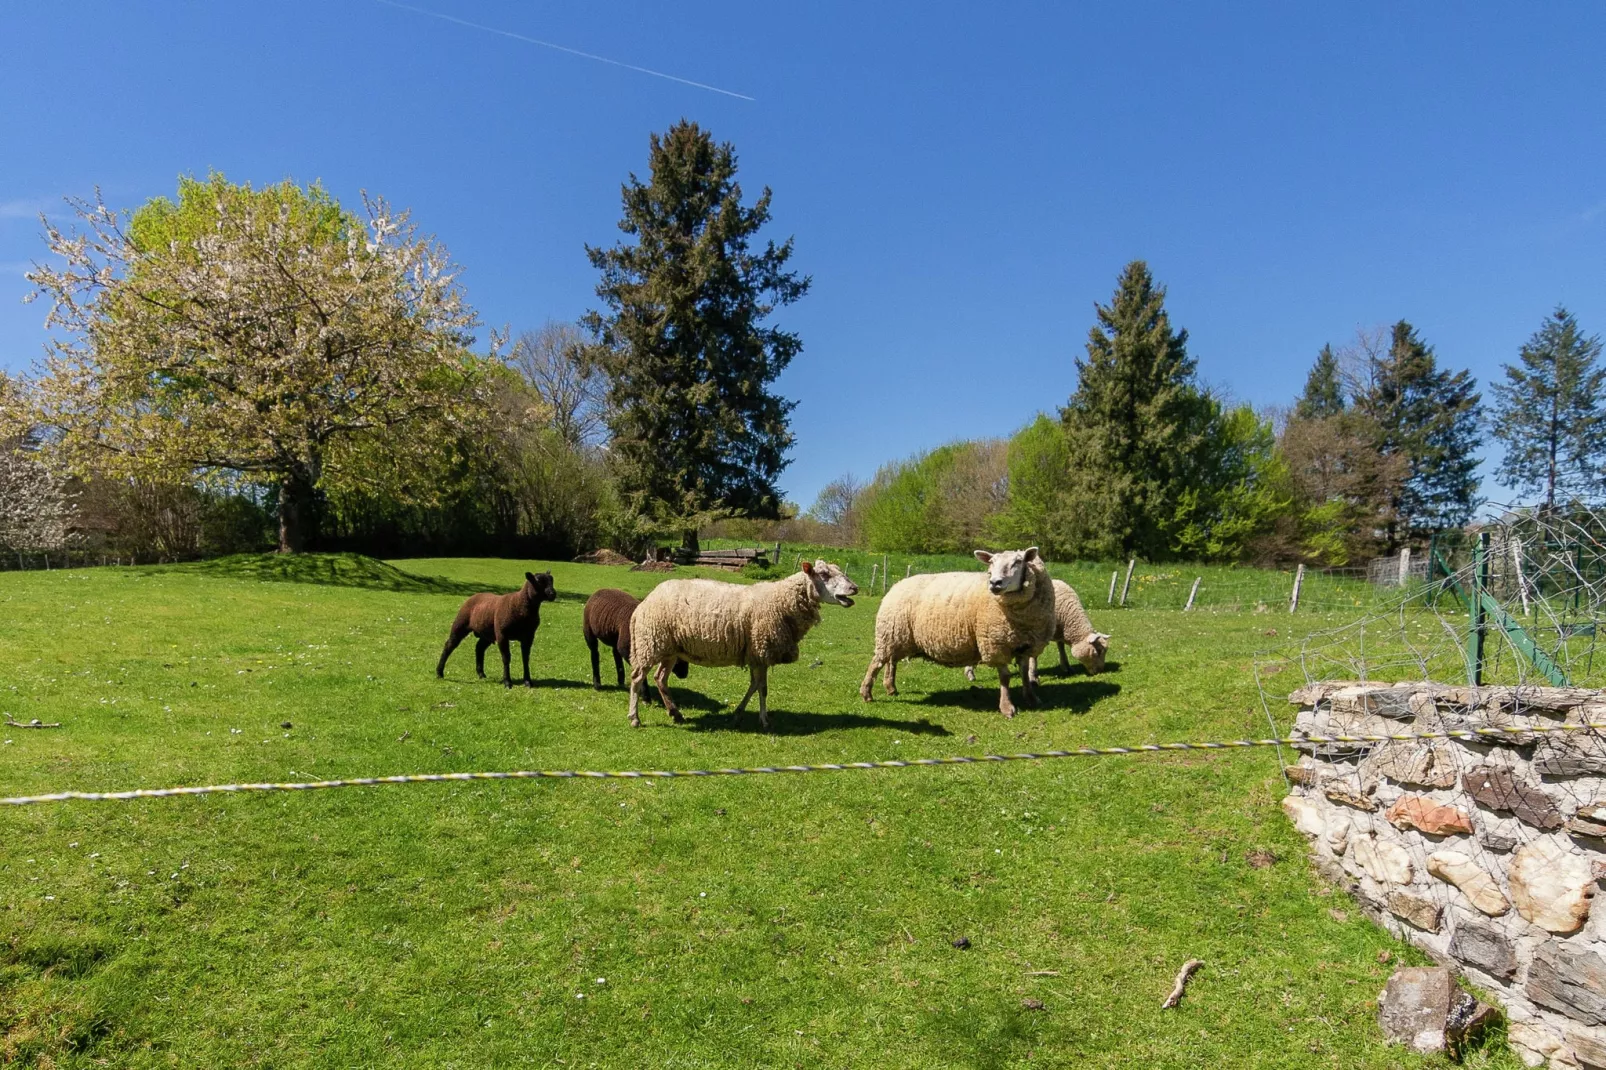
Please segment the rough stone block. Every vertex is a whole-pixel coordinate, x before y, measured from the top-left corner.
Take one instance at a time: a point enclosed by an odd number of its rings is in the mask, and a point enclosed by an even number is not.
[[[1534,1002],[1585,1024],[1594,1025],[1606,1024],[1606,961],[1598,953],[1550,940],[1537,950],[1530,965],[1524,991]]]
[[[1606,838],[1606,805],[1598,804],[1590,804],[1580,808],[1567,823],[1567,829],[1571,834],[1593,837],[1599,839]]]
[[[1507,876],[1512,901],[1523,918],[1553,933],[1563,934],[1574,932],[1582,926],[1588,915],[1596,880],[1594,868],[1588,859],[1573,854],[1549,838],[1535,841],[1519,849],[1513,857]]]
[[[1532,760],[1535,771],[1542,775],[1556,777],[1574,777],[1606,774],[1606,738],[1591,733],[1569,732],[1544,735],[1536,744]]]
[[[1491,927],[1469,922],[1464,922],[1457,925],[1452,934],[1448,949],[1450,956],[1458,961],[1500,979],[1508,980],[1515,976],[1518,964],[1513,946],[1504,935]]]
[[[1351,836],[1352,852],[1356,861],[1370,879],[1382,885],[1409,885],[1413,880],[1414,872],[1409,853],[1403,848],[1395,844],[1377,840],[1369,834],[1363,835],[1356,834]]]
[[[1395,889],[1388,894],[1386,904],[1390,913],[1419,929],[1436,934],[1441,929],[1442,911],[1438,904],[1426,897]]]
[[[1450,970],[1440,967],[1410,967],[1397,970],[1389,979],[1380,1001],[1379,1023],[1387,1040],[1392,1043],[1404,1043],[1422,1055],[1443,1051],[1446,1044],[1446,1023],[1454,1003],[1457,990]]]
[[[1559,810],[1552,799],[1537,786],[1517,779],[1509,769],[1486,764],[1467,771],[1462,776],[1462,788],[1479,803],[1492,809],[1512,812],[1520,821],[1541,829],[1552,829],[1561,827],[1563,820]]]
[[[1458,762],[1453,744],[1443,741],[1416,743],[1396,741],[1380,745],[1360,763],[1361,776],[1370,778],[1385,777],[1397,783],[1434,788],[1447,788],[1455,785],[1462,762]]]
[[[1565,1038],[1566,1042],[1571,1048],[1574,1056],[1581,1065],[1589,1070],[1606,1070],[1606,1035],[1598,1030],[1579,1027],[1574,1027],[1566,1031]]]
[[[1362,811],[1373,812],[1379,809],[1379,805],[1370,792],[1365,791],[1354,777],[1345,779],[1330,781],[1324,785],[1323,794],[1330,801]]]
[[[1316,801],[1307,797],[1295,795],[1288,795],[1282,801],[1281,807],[1299,832],[1313,838],[1320,836],[1326,829],[1327,823],[1321,807]]]
[[[1469,816],[1462,811],[1453,807],[1436,803],[1430,798],[1420,795],[1405,795],[1389,807],[1384,816],[1395,827],[1402,830],[1415,829],[1425,834],[1434,836],[1471,835],[1473,828]]]
[[[1428,869],[1431,874],[1456,886],[1479,911],[1489,916],[1502,916],[1509,910],[1510,904],[1495,878],[1465,854],[1452,851],[1440,851],[1428,856]]]

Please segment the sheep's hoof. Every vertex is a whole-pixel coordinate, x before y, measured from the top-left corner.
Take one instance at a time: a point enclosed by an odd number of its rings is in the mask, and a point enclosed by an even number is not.
[[[685,720],[677,708],[670,706],[668,711],[674,723],[679,724],[684,724]]]
[[[523,683],[523,687],[534,689],[537,685],[533,680],[527,679]]]
[[[1014,706],[1010,705],[1011,706],[1001,706],[1000,711],[1004,717],[1012,719],[1016,716],[1016,710]]]
[[[632,728],[639,728],[641,724],[639,717],[634,714],[629,714],[629,721]]]
[[[867,703],[872,701],[872,693],[870,688],[866,687],[860,690],[861,700]]]
[[[899,693],[895,686],[887,686],[885,689],[887,696],[897,697]]]

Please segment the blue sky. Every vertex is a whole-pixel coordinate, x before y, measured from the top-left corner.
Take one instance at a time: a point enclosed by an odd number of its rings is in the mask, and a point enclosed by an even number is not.
[[[796,401],[794,462],[782,486],[805,505],[827,480],[957,438],[1004,434],[1069,396],[1095,302],[1107,299],[1126,260],[1149,260],[1208,382],[1258,406],[1292,398],[1319,346],[1403,317],[1415,323],[1446,363],[1488,381],[1559,301],[1596,333],[1606,324],[1606,5],[1443,4],[981,5],[522,4],[504,0],[421,0],[416,6],[752,96],[742,100],[366,0],[186,3],[8,4],[0,16],[0,367],[22,369],[41,351],[43,307],[21,305],[25,262],[41,254],[37,213],[100,186],[109,203],[127,208],[174,189],[177,174],[219,169],[235,180],[319,179],[346,201],[367,188],[409,208],[463,263],[469,293],[488,325],[523,328],[593,308],[595,278],[581,247],[616,241],[620,181],[645,168],[648,134],[687,116],[736,144],[746,189],[774,188],[774,236],[793,236],[813,293],[780,317],[806,344],[779,388]]]

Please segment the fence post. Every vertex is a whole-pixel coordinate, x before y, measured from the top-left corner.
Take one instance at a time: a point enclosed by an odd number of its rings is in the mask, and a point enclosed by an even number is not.
[[[1132,574],[1135,566],[1135,558],[1131,558],[1129,562],[1120,597],[1120,605],[1124,607],[1126,604],[1129,591]]]
[[[877,564],[873,563],[871,573],[867,587],[868,592],[873,596],[876,580]]]
[[[885,595],[887,583],[888,561],[887,554],[883,553],[881,577],[882,587],[882,593]]]
[[[1481,686],[1484,658],[1484,643],[1486,627],[1482,598],[1489,579],[1488,547],[1490,538],[1488,530],[1480,532],[1474,554],[1474,565],[1469,603],[1469,629],[1467,653],[1468,684],[1473,687]]]
[[[1398,580],[1398,585],[1404,587],[1408,584],[1411,552],[1409,547],[1402,547],[1399,557]]]
[[[912,562],[908,562],[910,563],[906,563],[906,569],[905,578],[909,578],[911,574]]]
[[[1297,567],[1292,590],[1289,608],[1289,612],[1293,613],[1297,611],[1302,585],[1303,577],[1305,573],[1305,565],[1301,562]]]
[[[1530,605],[1525,578],[1523,573],[1521,539],[1508,535],[1511,543],[1512,553],[1522,610],[1525,616],[1530,613]]]
[[[1119,569],[1112,572],[1107,599],[1107,604],[1114,605],[1115,592],[1116,586],[1119,579]]]
[[[1193,606],[1202,578],[1197,576],[1191,588],[1184,611],[1189,611]]]

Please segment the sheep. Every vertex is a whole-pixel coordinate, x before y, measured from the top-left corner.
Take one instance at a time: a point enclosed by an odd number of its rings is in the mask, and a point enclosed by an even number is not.
[[[884,688],[889,695],[896,695],[896,664],[902,658],[921,657],[952,667],[986,664],[997,668],[1000,682],[999,709],[1008,718],[1016,713],[1009,694],[1011,660],[1020,662],[1026,699],[1036,704],[1035,687],[1026,666],[1053,638],[1056,625],[1054,592],[1037,547],[992,554],[978,549],[974,555],[989,566],[987,574],[956,572],[913,576],[900,581],[887,593],[877,614],[874,654],[859,691],[863,701],[870,701],[875,671],[885,667]]]
[[[510,641],[517,640],[521,647],[525,687],[534,687],[529,668],[530,647],[539,624],[539,607],[542,601],[556,601],[553,574],[549,571],[538,575],[526,572],[524,585],[519,591],[501,595],[486,593],[475,594],[464,602],[455,618],[437,666],[437,677],[443,678],[447,659],[471,631],[477,638],[476,667],[478,678],[485,679],[484,658],[486,649],[494,640],[501,654],[504,687],[513,687],[510,669]]]
[[[821,560],[802,563],[800,572],[783,580],[744,585],[699,579],[665,581],[649,593],[633,613],[630,626],[632,662],[629,722],[639,728],[638,702],[649,667],[656,666],[654,681],[667,711],[675,723],[685,723],[667,691],[667,671],[677,659],[704,666],[748,666],[751,686],[734,712],[739,718],[756,691],[761,727],[768,729],[767,672],[769,666],[797,661],[800,641],[818,621],[822,602],[851,607],[859,588],[836,566]]]
[[[630,660],[630,618],[640,601],[629,593],[619,589],[603,588],[593,593],[584,605],[582,624],[583,636],[590,652],[594,689],[601,690],[599,641],[612,649],[619,688],[625,687],[624,661]],[[677,660],[672,671],[681,679],[687,678],[689,667],[685,661]]]
[[[1081,662],[1087,675],[1095,675],[1103,671],[1110,635],[1094,631],[1087,614],[1073,588],[1063,581],[1054,578],[1056,625],[1054,637],[1060,656],[1059,672],[1063,675],[1070,673],[1069,660],[1066,654],[1066,641],[1071,643],[1071,654]],[[1028,664],[1028,675],[1033,685],[1039,682],[1037,659],[1033,657]],[[964,670],[968,680],[975,681],[974,666],[969,666]]]

